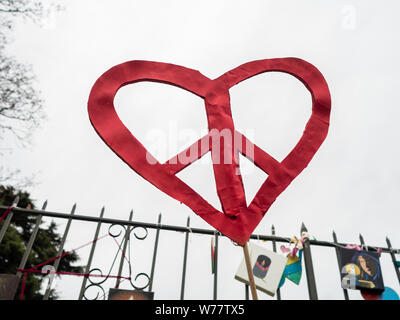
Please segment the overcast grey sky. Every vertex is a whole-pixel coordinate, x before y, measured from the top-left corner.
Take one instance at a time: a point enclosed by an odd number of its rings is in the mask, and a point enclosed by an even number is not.
[[[317,239],[330,241],[333,229],[341,242],[357,243],[360,231],[368,244],[386,246],[385,237],[389,236],[394,246],[400,247],[399,222],[399,179],[400,97],[398,73],[400,69],[398,35],[400,24],[397,14],[400,7],[398,1],[262,1],[127,1],[71,0],[59,2],[65,5],[65,11],[58,13],[42,27],[25,22],[18,23],[8,50],[21,61],[32,64],[44,99],[48,118],[34,134],[34,145],[29,149],[17,149],[3,157],[7,166],[21,169],[26,176],[37,172],[39,184],[30,190],[38,205],[48,198],[49,210],[67,212],[76,201],[79,214],[98,215],[102,206],[106,206],[106,217],[127,219],[132,208],[135,220],[153,222],[162,211],[164,224],[185,225],[187,216],[191,217],[192,227],[210,227],[189,209],[161,192],[135,173],[112,152],[96,134],[88,119],[87,102],[91,87],[100,75],[114,65],[135,59],[167,62],[198,70],[207,77],[214,78],[239,65],[252,60],[282,57],[298,57],[310,62],[322,72],[329,86],[332,99],[331,124],[327,138],[309,165],[276,200],[258,227],[255,233],[269,233],[273,223],[281,236],[299,236],[302,220]],[[253,142],[281,161],[298,141],[311,111],[311,95],[299,81],[286,74],[266,73],[241,83],[230,90],[233,116],[236,127],[252,132]],[[203,100],[176,87],[153,83],[141,83],[124,87],[117,94],[115,104],[119,116],[140,141],[152,151],[148,135],[151,130],[194,130],[199,138],[207,127]],[[161,238],[153,290],[157,299],[179,299],[184,233],[163,232]],[[212,282],[209,237],[192,236],[189,245],[186,298],[191,299],[212,299]],[[242,257],[242,250],[223,237],[220,242],[218,299],[244,299],[244,285],[233,279]],[[312,247],[319,297],[327,299],[343,299],[334,249]],[[178,175],[212,204],[219,208],[211,164],[198,162]],[[133,242],[132,252],[134,271],[149,273],[154,235],[152,231],[147,240]],[[66,247],[72,249],[92,239],[95,225],[74,223]],[[99,243],[93,266],[107,269],[116,248],[111,239]],[[63,299],[74,299],[78,296],[81,278],[64,277],[55,284]],[[246,195],[251,200],[266,176],[256,169],[244,175]],[[281,297],[293,299],[308,298],[305,274],[299,287],[286,281]],[[382,255],[384,283],[400,292],[390,257]],[[193,140],[181,136],[179,147],[188,146]],[[359,291],[350,291],[351,299],[361,299]],[[81,251],[82,264],[86,263],[88,249]],[[267,295],[260,293],[261,299],[272,299]],[[176,150],[169,150],[168,156],[174,155]],[[106,288],[115,285],[110,279]],[[270,248],[271,243],[259,243]]]

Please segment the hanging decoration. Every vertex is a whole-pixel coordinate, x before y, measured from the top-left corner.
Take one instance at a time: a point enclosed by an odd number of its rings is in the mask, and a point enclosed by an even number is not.
[[[284,283],[286,278],[287,279],[291,281],[297,285],[299,285],[301,279],[302,273],[302,250],[298,250],[298,254],[293,257],[289,254],[288,257],[287,263],[284,270],[281,281],[279,285],[279,289]]]
[[[254,244],[250,242],[248,245],[249,249],[250,260],[256,288],[274,297],[280,281],[287,261],[287,257],[268,250],[263,247]],[[245,260],[243,258],[235,275],[236,280],[249,284],[249,279]]]
[[[358,250],[362,248],[351,249],[339,247],[340,265],[342,284],[343,289],[367,289],[371,292],[380,293],[384,290],[384,286],[378,252]]]
[[[299,240],[295,235],[290,241],[290,245],[288,246],[282,245],[280,248],[283,253],[287,255],[287,261],[281,280],[279,284],[279,288],[282,287],[286,279],[290,280],[297,285],[299,285],[301,279],[302,273],[302,264],[303,242],[303,237]],[[290,247],[294,244],[293,248]],[[308,236],[307,234],[303,236]]]
[[[362,296],[365,300],[400,300],[399,296],[392,288],[385,286],[383,292],[378,294],[372,292],[367,290],[362,290],[360,291]]]

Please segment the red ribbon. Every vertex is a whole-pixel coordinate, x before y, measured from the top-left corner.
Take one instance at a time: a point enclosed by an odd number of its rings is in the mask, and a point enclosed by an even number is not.
[[[4,220],[9,213],[15,208],[11,206],[7,207],[7,208],[4,213],[1,217],[0,219],[0,223]]]

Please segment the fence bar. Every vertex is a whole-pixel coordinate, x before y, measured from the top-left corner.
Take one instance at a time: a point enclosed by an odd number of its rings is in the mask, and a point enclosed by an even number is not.
[[[363,237],[360,233],[359,235],[360,243],[361,244],[363,248],[362,248],[364,251],[365,242]],[[368,248],[367,249],[368,251]]]
[[[277,294],[277,300],[281,300],[281,296],[280,289],[279,287],[276,292]],[[276,252],[276,241],[274,240],[272,240],[273,250],[273,252]],[[275,235],[275,228],[273,224],[271,227],[271,233],[274,237]]]
[[[339,272],[340,278],[341,276],[341,266],[340,268],[341,263],[340,256],[340,252],[338,247],[335,248],[335,249],[338,262]],[[349,297],[347,289],[343,288],[343,292],[345,300],[349,300]],[[338,244],[337,243],[337,237],[335,232],[334,230],[332,234],[334,243]]]
[[[89,255],[88,262],[85,269],[85,274],[88,274],[90,270],[93,257],[96,246],[97,241],[102,221],[101,221],[103,217],[105,209],[104,205],[101,210],[99,222],[98,222],[94,237],[93,244],[92,242],[91,250]],[[86,287],[87,279],[86,275],[83,279],[79,296],[78,300],[82,300]]]
[[[304,224],[305,223],[302,223],[301,232],[303,239],[303,249],[305,266],[306,270],[307,280],[309,295],[310,300],[318,300],[317,290],[316,288],[315,277],[313,268],[311,252],[310,245],[310,240],[308,236],[303,237],[303,233],[307,235],[308,231]]]
[[[107,224],[121,224],[152,229],[160,228],[162,230],[182,232],[186,232],[187,228],[183,226],[164,225],[160,226],[155,223],[148,223],[136,221],[131,221],[107,218],[101,218],[90,216],[74,215],[74,220],[93,222],[99,222]],[[70,214],[36,210],[32,210],[20,208],[15,208],[13,211],[14,214],[24,214],[37,215],[42,214],[46,217],[62,218],[69,219]],[[288,243],[291,238],[287,237],[274,236],[270,235],[261,235],[253,234],[249,239],[264,240]],[[336,247],[336,243],[325,241],[309,239],[309,244],[314,245],[328,247]],[[215,235],[215,231],[209,229],[191,228],[191,232],[195,234]],[[379,249],[386,253],[390,253],[390,250],[386,247],[379,247],[365,246],[368,250],[375,251]],[[0,214],[8,208],[5,206],[0,206]],[[346,246],[348,243],[337,243],[342,246]],[[400,250],[400,249],[391,249],[395,251]]]
[[[386,237],[386,241],[388,246],[389,251],[390,249],[390,255],[391,253],[392,260],[395,270],[399,283],[400,283],[400,272],[399,268],[396,263],[397,260],[396,259],[395,254],[392,248],[391,243],[388,237]]]
[[[130,239],[130,236],[131,226],[128,226],[126,231],[125,232],[124,243],[121,255],[120,263],[118,272],[118,276],[116,282],[115,288],[119,288],[119,287],[121,280],[120,278],[122,273],[125,256],[127,245]],[[133,210],[131,210],[130,213],[129,217],[129,221],[132,221],[133,214]]]
[[[16,207],[19,201],[19,196],[17,196],[14,200],[12,204],[13,210],[9,212],[5,219],[3,223],[3,225],[0,231],[0,245],[2,241],[7,229],[8,229],[9,225],[14,214],[15,207]],[[9,207],[4,207],[4,206],[2,207],[6,209],[2,210],[4,211]]]
[[[155,241],[153,253],[152,265],[151,270],[149,287],[149,291],[152,291],[154,275],[156,261],[158,245],[159,240],[160,228],[158,228],[156,232],[156,236]],[[161,212],[158,217],[158,226],[159,224],[160,226],[162,217]]]
[[[43,215],[42,216],[41,214],[37,216],[34,229],[31,235],[24,253],[19,266],[18,269],[25,269],[26,263],[33,246],[33,244],[35,240],[39,230],[40,225]],[[42,210],[45,210],[47,206],[47,200],[43,203],[42,208]],[[19,271],[18,271],[16,275],[21,279],[22,273],[23,272]]]
[[[58,256],[62,255],[66,239],[68,235],[70,227],[72,220],[72,216],[74,215],[76,208],[76,202],[71,209],[70,217],[68,220],[63,236],[57,255]],[[55,278],[51,277],[50,278],[43,300],[48,300],[51,290],[52,281]],[[61,259],[62,258],[59,258],[54,261],[53,267],[54,272],[57,272]]]
[[[245,300],[249,300],[249,285],[245,284]]]
[[[182,276],[181,289],[180,300],[184,300],[185,281],[186,275],[186,266],[187,260],[188,244],[189,234],[189,230],[187,230],[186,232],[185,239],[185,246],[184,250],[183,267]],[[190,217],[188,217],[187,220],[187,228],[189,229],[190,225]]]
[[[215,242],[214,261],[214,280],[213,295],[213,299],[216,300],[217,300],[217,290],[218,272],[218,246],[219,232],[214,232],[215,236]]]

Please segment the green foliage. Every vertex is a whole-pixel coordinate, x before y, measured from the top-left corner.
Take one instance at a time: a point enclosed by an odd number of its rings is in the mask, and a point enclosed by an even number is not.
[[[19,214],[14,214],[12,221],[0,245],[0,273],[15,274],[25,251],[25,246],[28,242],[35,225],[36,217]],[[57,232],[57,225],[52,221],[47,227],[40,227],[31,251],[25,268],[28,269],[40,264],[57,256],[58,251],[61,241],[61,237]],[[7,206],[11,205],[17,194],[20,198],[18,205],[20,207],[26,207],[35,208],[33,200],[30,197],[29,193],[20,190],[16,190],[11,186],[5,187],[0,185],[0,205]],[[25,289],[24,299],[29,300],[38,300],[44,298],[40,292],[43,276],[39,274],[28,273]],[[60,262],[58,271],[71,272],[82,272],[83,268],[71,265],[79,260],[78,255],[74,252],[63,257]],[[48,299],[57,299],[58,295],[53,289]],[[21,281],[18,293],[21,288]],[[37,270],[41,270],[40,266]],[[19,297],[17,293],[16,298]]]

